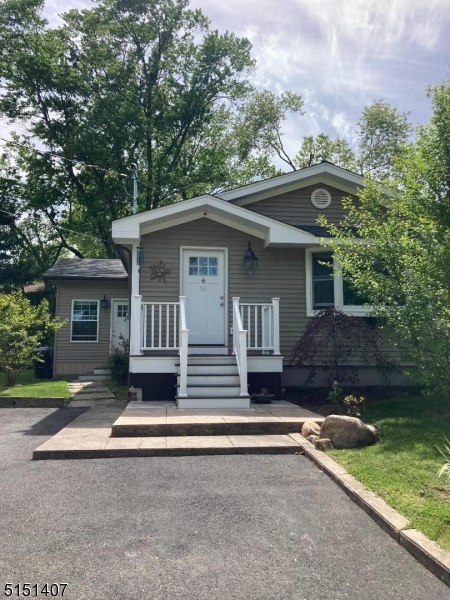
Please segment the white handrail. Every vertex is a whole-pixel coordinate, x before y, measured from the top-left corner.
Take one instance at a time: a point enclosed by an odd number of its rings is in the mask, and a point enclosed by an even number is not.
[[[178,320],[178,310],[179,302],[141,302],[142,312],[142,344],[141,346],[142,350],[175,350],[179,348],[177,337],[179,327]]]
[[[260,303],[248,302],[244,302],[239,304],[241,320],[248,333],[247,338],[247,349],[252,350],[259,350],[266,353],[271,352],[278,355],[280,354],[279,315],[279,298],[272,298],[271,302]]]
[[[185,304],[186,296],[179,296],[180,316],[180,329],[179,336],[180,342],[179,346],[180,366],[180,383],[178,396],[180,397],[187,398],[187,375],[188,353],[188,341],[189,331],[186,324],[186,317]]]
[[[239,305],[240,297],[232,297],[233,307],[233,352],[236,358],[240,380],[240,396],[248,396],[247,373],[247,331],[243,329],[242,320]]]

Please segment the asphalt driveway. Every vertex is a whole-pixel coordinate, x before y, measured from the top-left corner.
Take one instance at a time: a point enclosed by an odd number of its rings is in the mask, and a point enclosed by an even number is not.
[[[301,455],[144,458],[31,462],[32,450],[82,412],[76,409],[1,409],[0,414],[0,598],[6,583],[68,583],[64,599],[167,600],[239,599],[252,600],[334,600],[345,598],[371,600],[450,600],[450,591],[387,535],[328,478]]]

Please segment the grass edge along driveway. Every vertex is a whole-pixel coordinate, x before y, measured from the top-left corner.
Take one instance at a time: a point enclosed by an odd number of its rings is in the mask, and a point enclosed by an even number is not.
[[[4,378],[0,373],[0,397],[16,397],[39,398],[70,398],[70,394],[67,381],[55,379],[49,380],[39,380],[34,378],[32,370],[23,370],[19,375],[15,386],[11,387],[6,387]]]
[[[375,423],[379,426],[382,438],[380,442],[374,446],[351,450],[335,450],[326,452],[350,473],[410,520],[410,526],[417,529],[439,544],[444,550],[450,550],[450,483],[447,479],[438,477],[437,473],[445,461],[436,446],[443,448],[445,443],[445,436],[450,439],[450,400],[431,396],[422,397],[398,398],[377,401],[367,405],[361,418],[368,423]]]

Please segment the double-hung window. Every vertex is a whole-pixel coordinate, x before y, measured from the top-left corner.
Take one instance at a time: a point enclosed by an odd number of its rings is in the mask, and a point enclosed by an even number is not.
[[[73,300],[72,303],[71,326],[71,342],[98,342],[99,322],[99,300]]]
[[[306,299],[307,315],[312,316],[317,311],[332,305],[347,314],[357,316],[368,316],[372,310],[365,304],[365,300],[343,276],[339,271],[340,267],[338,261],[334,260],[332,252],[321,249],[306,249]]]

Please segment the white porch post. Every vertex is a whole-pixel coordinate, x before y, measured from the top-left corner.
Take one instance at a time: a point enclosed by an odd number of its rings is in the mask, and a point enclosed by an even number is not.
[[[239,334],[239,340],[240,368],[240,396],[248,397],[248,386],[247,379],[248,375],[247,370],[248,369],[247,364],[247,330],[240,330],[238,336]]]
[[[180,367],[180,381],[178,397],[183,398],[187,398],[187,377],[188,355],[188,341],[189,331],[186,324],[185,302],[186,298],[185,296],[179,296],[180,307],[179,324],[179,345]]]
[[[131,307],[130,330],[130,355],[138,355],[142,354],[142,318],[141,309],[142,297],[139,293],[139,266],[137,263],[137,248],[139,244],[139,240],[133,242],[131,257]]]
[[[280,333],[279,312],[279,308],[280,298],[272,298],[273,312],[273,337],[274,351],[274,355],[280,355]]]
[[[232,297],[232,309],[233,323],[232,328],[233,326],[232,343],[232,354],[236,354],[236,350],[238,346],[238,341],[237,343],[239,333],[238,328],[236,317],[236,308],[239,312],[239,307],[240,297]]]

